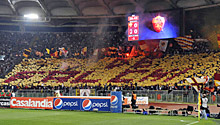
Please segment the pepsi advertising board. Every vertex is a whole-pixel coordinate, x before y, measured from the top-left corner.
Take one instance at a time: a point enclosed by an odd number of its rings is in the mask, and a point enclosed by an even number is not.
[[[93,111],[93,109],[98,109],[98,111],[110,111],[110,99],[80,99],[82,100],[81,103],[81,110],[84,111]]]
[[[111,105],[110,109],[112,113],[122,113],[122,92],[120,91],[112,91],[111,94]]]
[[[80,108],[81,104],[80,106],[81,99],[75,98],[54,98],[53,103],[53,109],[68,110],[80,110]]]

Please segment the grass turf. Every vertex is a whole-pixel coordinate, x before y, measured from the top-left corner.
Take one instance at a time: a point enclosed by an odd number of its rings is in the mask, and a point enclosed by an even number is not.
[[[18,109],[0,109],[0,125],[57,125],[62,124],[67,125],[71,124],[78,125],[113,125],[111,124],[120,125],[173,125],[184,125],[196,122],[198,119],[191,116],[186,117],[182,116],[168,116],[148,115],[128,114],[114,113],[92,112],[68,111],[45,110],[38,110]],[[202,119],[199,123],[192,124],[194,125],[198,124],[205,125],[215,125],[220,123],[220,120],[211,119],[207,120]]]

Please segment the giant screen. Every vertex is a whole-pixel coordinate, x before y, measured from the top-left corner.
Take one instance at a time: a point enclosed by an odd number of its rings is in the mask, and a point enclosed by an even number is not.
[[[128,41],[148,40],[153,39],[161,39],[174,38],[179,36],[180,34],[180,11],[178,10],[174,11],[157,12],[153,13],[137,14],[132,14],[128,16],[128,28],[127,32],[128,36]],[[137,20],[133,21],[135,20],[130,21],[131,17],[138,17]],[[131,25],[133,24],[139,24],[137,25]],[[136,28],[136,30],[134,26],[138,26]]]

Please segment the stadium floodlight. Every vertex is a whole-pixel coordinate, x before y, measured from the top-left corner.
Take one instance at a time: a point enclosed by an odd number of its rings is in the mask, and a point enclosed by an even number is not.
[[[38,14],[25,14],[24,17],[25,18],[33,20],[35,20],[39,19],[39,18]]]

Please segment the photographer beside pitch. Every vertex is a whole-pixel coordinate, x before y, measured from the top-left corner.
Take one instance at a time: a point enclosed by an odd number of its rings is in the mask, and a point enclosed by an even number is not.
[[[202,102],[201,109],[201,116],[202,114],[201,119],[205,118],[207,121],[207,116],[206,111],[208,107],[207,103],[208,105],[208,97],[207,99],[206,94],[203,94],[203,97],[201,99],[201,104]]]
[[[132,109],[135,109],[136,107],[136,102],[137,96],[133,90],[132,95],[131,103]]]

